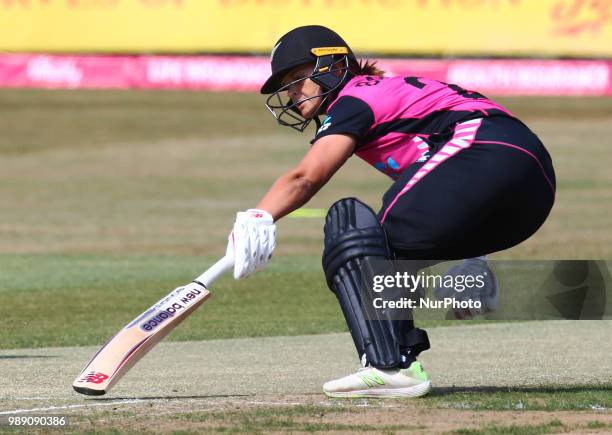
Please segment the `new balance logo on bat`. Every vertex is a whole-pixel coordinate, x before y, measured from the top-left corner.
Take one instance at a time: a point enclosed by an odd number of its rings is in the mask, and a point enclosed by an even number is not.
[[[156,328],[166,320],[173,317],[177,311],[182,309],[195,299],[197,296],[202,294],[202,290],[192,289],[183,296],[179,298],[180,303],[176,302],[158,312],[140,324],[140,329],[146,332],[149,332]]]
[[[92,372],[87,373],[84,377],[79,380],[78,382],[83,382],[99,384],[109,378],[109,376],[103,373],[99,372],[96,372],[98,373],[92,371]]]

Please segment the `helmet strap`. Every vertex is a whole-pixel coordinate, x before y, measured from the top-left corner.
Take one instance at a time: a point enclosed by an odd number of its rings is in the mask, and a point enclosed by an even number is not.
[[[314,117],[314,118],[316,129],[317,132],[321,127],[322,125],[321,120],[320,120],[318,115]]]

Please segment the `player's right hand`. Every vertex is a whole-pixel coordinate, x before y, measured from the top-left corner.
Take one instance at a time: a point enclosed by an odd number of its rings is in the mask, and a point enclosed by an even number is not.
[[[264,210],[254,209],[250,209],[245,212],[238,212],[233,229],[228,238],[228,242],[226,256],[234,259],[234,268],[233,275],[235,279],[241,279],[263,268],[270,259],[276,244],[276,227],[272,216]]]

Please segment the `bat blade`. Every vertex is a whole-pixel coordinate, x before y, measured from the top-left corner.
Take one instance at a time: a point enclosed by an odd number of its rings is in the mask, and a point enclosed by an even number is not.
[[[210,296],[210,292],[203,286],[193,282],[187,286],[179,288],[172,292],[123,328],[102,347],[93,357],[73,383],[73,387],[77,392],[88,395],[102,395],[109,391],[116,382],[154,346],[160,341],[205,301]]]
[[[73,383],[74,390],[84,395],[103,395],[153,347],[174,329],[204,302],[211,295],[207,288],[217,277],[230,267],[230,262],[224,257],[192,283],[174,290],[136,318],[122,329],[105,344],[100,349],[91,359]]]

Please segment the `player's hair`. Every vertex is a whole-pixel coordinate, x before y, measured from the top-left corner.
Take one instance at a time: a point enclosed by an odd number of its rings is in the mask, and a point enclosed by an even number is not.
[[[358,64],[351,62],[350,67],[350,72],[354,75],[363,75],[378,76],[382,77],[386,72],[377,67],[377,61],[373,60],[365,60],[361,59]]]

